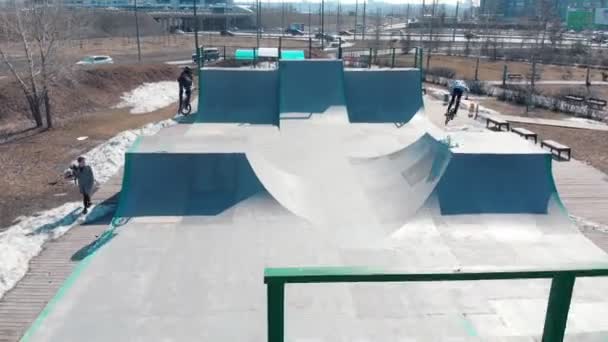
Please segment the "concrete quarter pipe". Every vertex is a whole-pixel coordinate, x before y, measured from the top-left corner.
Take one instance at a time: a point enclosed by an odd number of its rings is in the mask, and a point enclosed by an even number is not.
[[[281,61],[278,71],[202,70],[201,103],[197,122],[167,129],[154,137],[144,138],[128,153],[118,215],[128,218],[128,223],[114,229],[115,238],[91,255],[49,310],[28,332],[28,341],[258,341],[266,340],[266,290],[262,281],[264,267],[311,266],[360,266],[419,271],[486,268],[500,270],[521,267],[557,268],[606,264],[607,256],[579,233],[570,222],[553,184],[550,155],[509,133],[455,133],[448,138],[425,118],[417,70],[376,71],[344,71],[339,61]],[[544,280],[384,284],[320,284],[286,287],[286,341],[538,341],[550,283]],[[608,337],[608,283],[605,279],[577,280],[566,341],[605,341]]]

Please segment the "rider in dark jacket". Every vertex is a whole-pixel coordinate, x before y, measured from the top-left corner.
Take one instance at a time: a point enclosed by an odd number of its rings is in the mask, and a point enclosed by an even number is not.
[[[181,112],[182,106],[190,101],[193,78],[192,71],[190,67],[186,66],[180,75],[177,80],[179,84],[179,112]],[[183,98],[184,92],[188,101],[184,101],[184,96]]]

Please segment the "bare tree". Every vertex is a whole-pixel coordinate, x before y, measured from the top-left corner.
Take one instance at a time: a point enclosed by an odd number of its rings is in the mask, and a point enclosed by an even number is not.
[[[18,42],[20,46],[19,52],[5,50],[5,46],[0,44],[0,59],[6,65],[21,88],[27,101],[33,120],[38,128],[43,126],[43,115],[48,129],[53,127],[53,113],[51,105],[51,84],[54,78],[61,69],[58,56],[58,41],[64,37],[69,27],[73,27],[70,18],[59,3],[49,0],[41,2],[19,2],[15,1],[7,3],[0,16],[0,26],[6,31],[11,40]]]

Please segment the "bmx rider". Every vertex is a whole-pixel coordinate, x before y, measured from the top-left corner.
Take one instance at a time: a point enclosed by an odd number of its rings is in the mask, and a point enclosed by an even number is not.
[[[192,89],[192,85],[193,81],[192,71],[190,67],[186,66],[180,75],[177,80],[179,85],[179,113],[181,113],[184,106],[188,104],[190,101]],[[185,93],[185,98],[183,97]]]
[[[469,88],[463,80],[454,80],[450,85],[450,92],[452,97],[447,109],[447,113],[450,114],[453,104],[455,109],[453,109],[454,117],[457,113],[460,105],[462,94],[470,92]]]

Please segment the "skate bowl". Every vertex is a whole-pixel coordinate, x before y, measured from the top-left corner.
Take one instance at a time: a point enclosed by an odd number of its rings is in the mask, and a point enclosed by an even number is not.
[[[369,104],[349,101],[348,72],[336,70],[336,63],[304,62],[280,76],[287,62],[279,64],[276,98],[280,122],[246,125],[241,122],[202,122],[162,130],[157,136],[145,137],[128,153],[118,215],[127,224],[110,227],[114,237],[79,264],[78,269],[26,335],[28,341],[160,341],[164,340],[241,341],[535,341],[543,335],[546,312],[558,313],[547,320],[557,335],[547,335],[547,341],[561,341],[559,331],[567,322],[566,341],[602,341],[608,337],[608,279],[577,277],[605,274],[608,263],[606,254],[583,236],[571,222],[552,181],[550,154],[509,133],[447,133],[432,128],[425,116],[420,92],[409,94],[413,104],[395,96],[420,85],[400,85],[392,97],[370,89]],[[328,73],[323,80],[343,90],[297,90],[283,83],[307,80],[315,73]],[[401,78],[411,84],[410,71],[381,72],[351,78],[371,79],[370,84],[394,84]],[[231,116],[218,103],[209,105],[219,115]],[[553,304],[558,310],[546,309],[550,292]],[[227,79],[238,71],[226,70]],[[322,120],[333,115],[341,120]],[[205,115],[204,103],[199,115]]]

